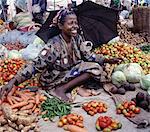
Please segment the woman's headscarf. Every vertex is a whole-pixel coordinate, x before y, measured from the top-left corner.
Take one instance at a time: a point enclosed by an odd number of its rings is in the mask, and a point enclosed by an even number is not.
[[[75,15],[75,12],[72,10],[66,9],[62,9],[62,11],[61,9],[53,19],[53,24],[57,24],[56,25],[59,23],[63,24],[65,21],[66,16],[73,14]]]

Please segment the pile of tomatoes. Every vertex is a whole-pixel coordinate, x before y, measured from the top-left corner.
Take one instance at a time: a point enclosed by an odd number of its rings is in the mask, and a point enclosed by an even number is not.
[[[66,115],[61,117],[58,123],[58,127],[63,127],[65,125],[75,125],[82,128],[84,127],[83,122],[83,117],[80,115],[73,113]]]
[[[121,105],[121,103],[117,105],[117,111],[116,109],[117,113],[118,114],[122,114],[126,117],[132,118],[136,116],[136,114],[139,114],[140,112],[140,108],[138,107],[136,107],[136,103],[133,101],[127,102],[129,101],[127,101],[123,102]]]
[[[111,118],[112,117],[106,116],[100,116],[96,121],[96,129],[99,131],[107,132],[111,132],[113,130],[121,129],[122,125],[119,121],[116,120]]]
[[[0,84],[3,85],[4,84],[13,78],[16,73],[17,73],[20,68],[21,70],[21,68],[24,64],[25,63],[24,60],[20,59],[5,59],[7,60],[2,60],[0,63]]]
[[[87,103],[84,103],[82,107],[88,114],[92,116],[98,113],[107,112],[107,108],[108,108],[106,104],[102,102],[98,101],[91,101]]]

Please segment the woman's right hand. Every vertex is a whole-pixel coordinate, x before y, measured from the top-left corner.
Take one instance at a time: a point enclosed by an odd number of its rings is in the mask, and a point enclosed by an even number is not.
[[[13,87],[13,85],[12,85],[8,83],[8,84],[5,85],[0,88],[0,98],[2,99],[10,92]]]
[[[0,99],[4,98],[4,96],[8,94],[10,92],[14,85],[16,81],[16,79],[14,78],[12,79],[8,82],[9,83],[5,85],[0,88]]]

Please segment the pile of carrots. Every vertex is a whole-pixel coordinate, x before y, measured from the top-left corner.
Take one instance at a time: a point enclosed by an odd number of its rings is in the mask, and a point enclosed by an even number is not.
[[[28,90],[19,91],[17,88],[17,87],[14,86],[13,88],[5,98],[3,102],[1,101],[0,100],[0,104],[4,103],[8,103],[10,105],[14,112],[21,111],[25,111],[29,114],[33,113],[39,115],[41,114],[40,107],[42,102],[46,100],[46,97],[43,95],[37,92],[32,92]],[[0,112],[0,116],[2,114],[1,110]]]

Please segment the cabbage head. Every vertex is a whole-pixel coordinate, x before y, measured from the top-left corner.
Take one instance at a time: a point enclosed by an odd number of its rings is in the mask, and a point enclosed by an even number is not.
[[[127,64],[123,71],[123,72],[125,75],[128,82],[133,83],[139,83],[141,79],[141,78],[144,74],[142,68],[139,64],[135,63],[131,63]]]
[[[117,71],[113,73],[112,76],[112,83],[118,87],[119,87],[126,82],[126,78],[123,72],[121,71]]]

